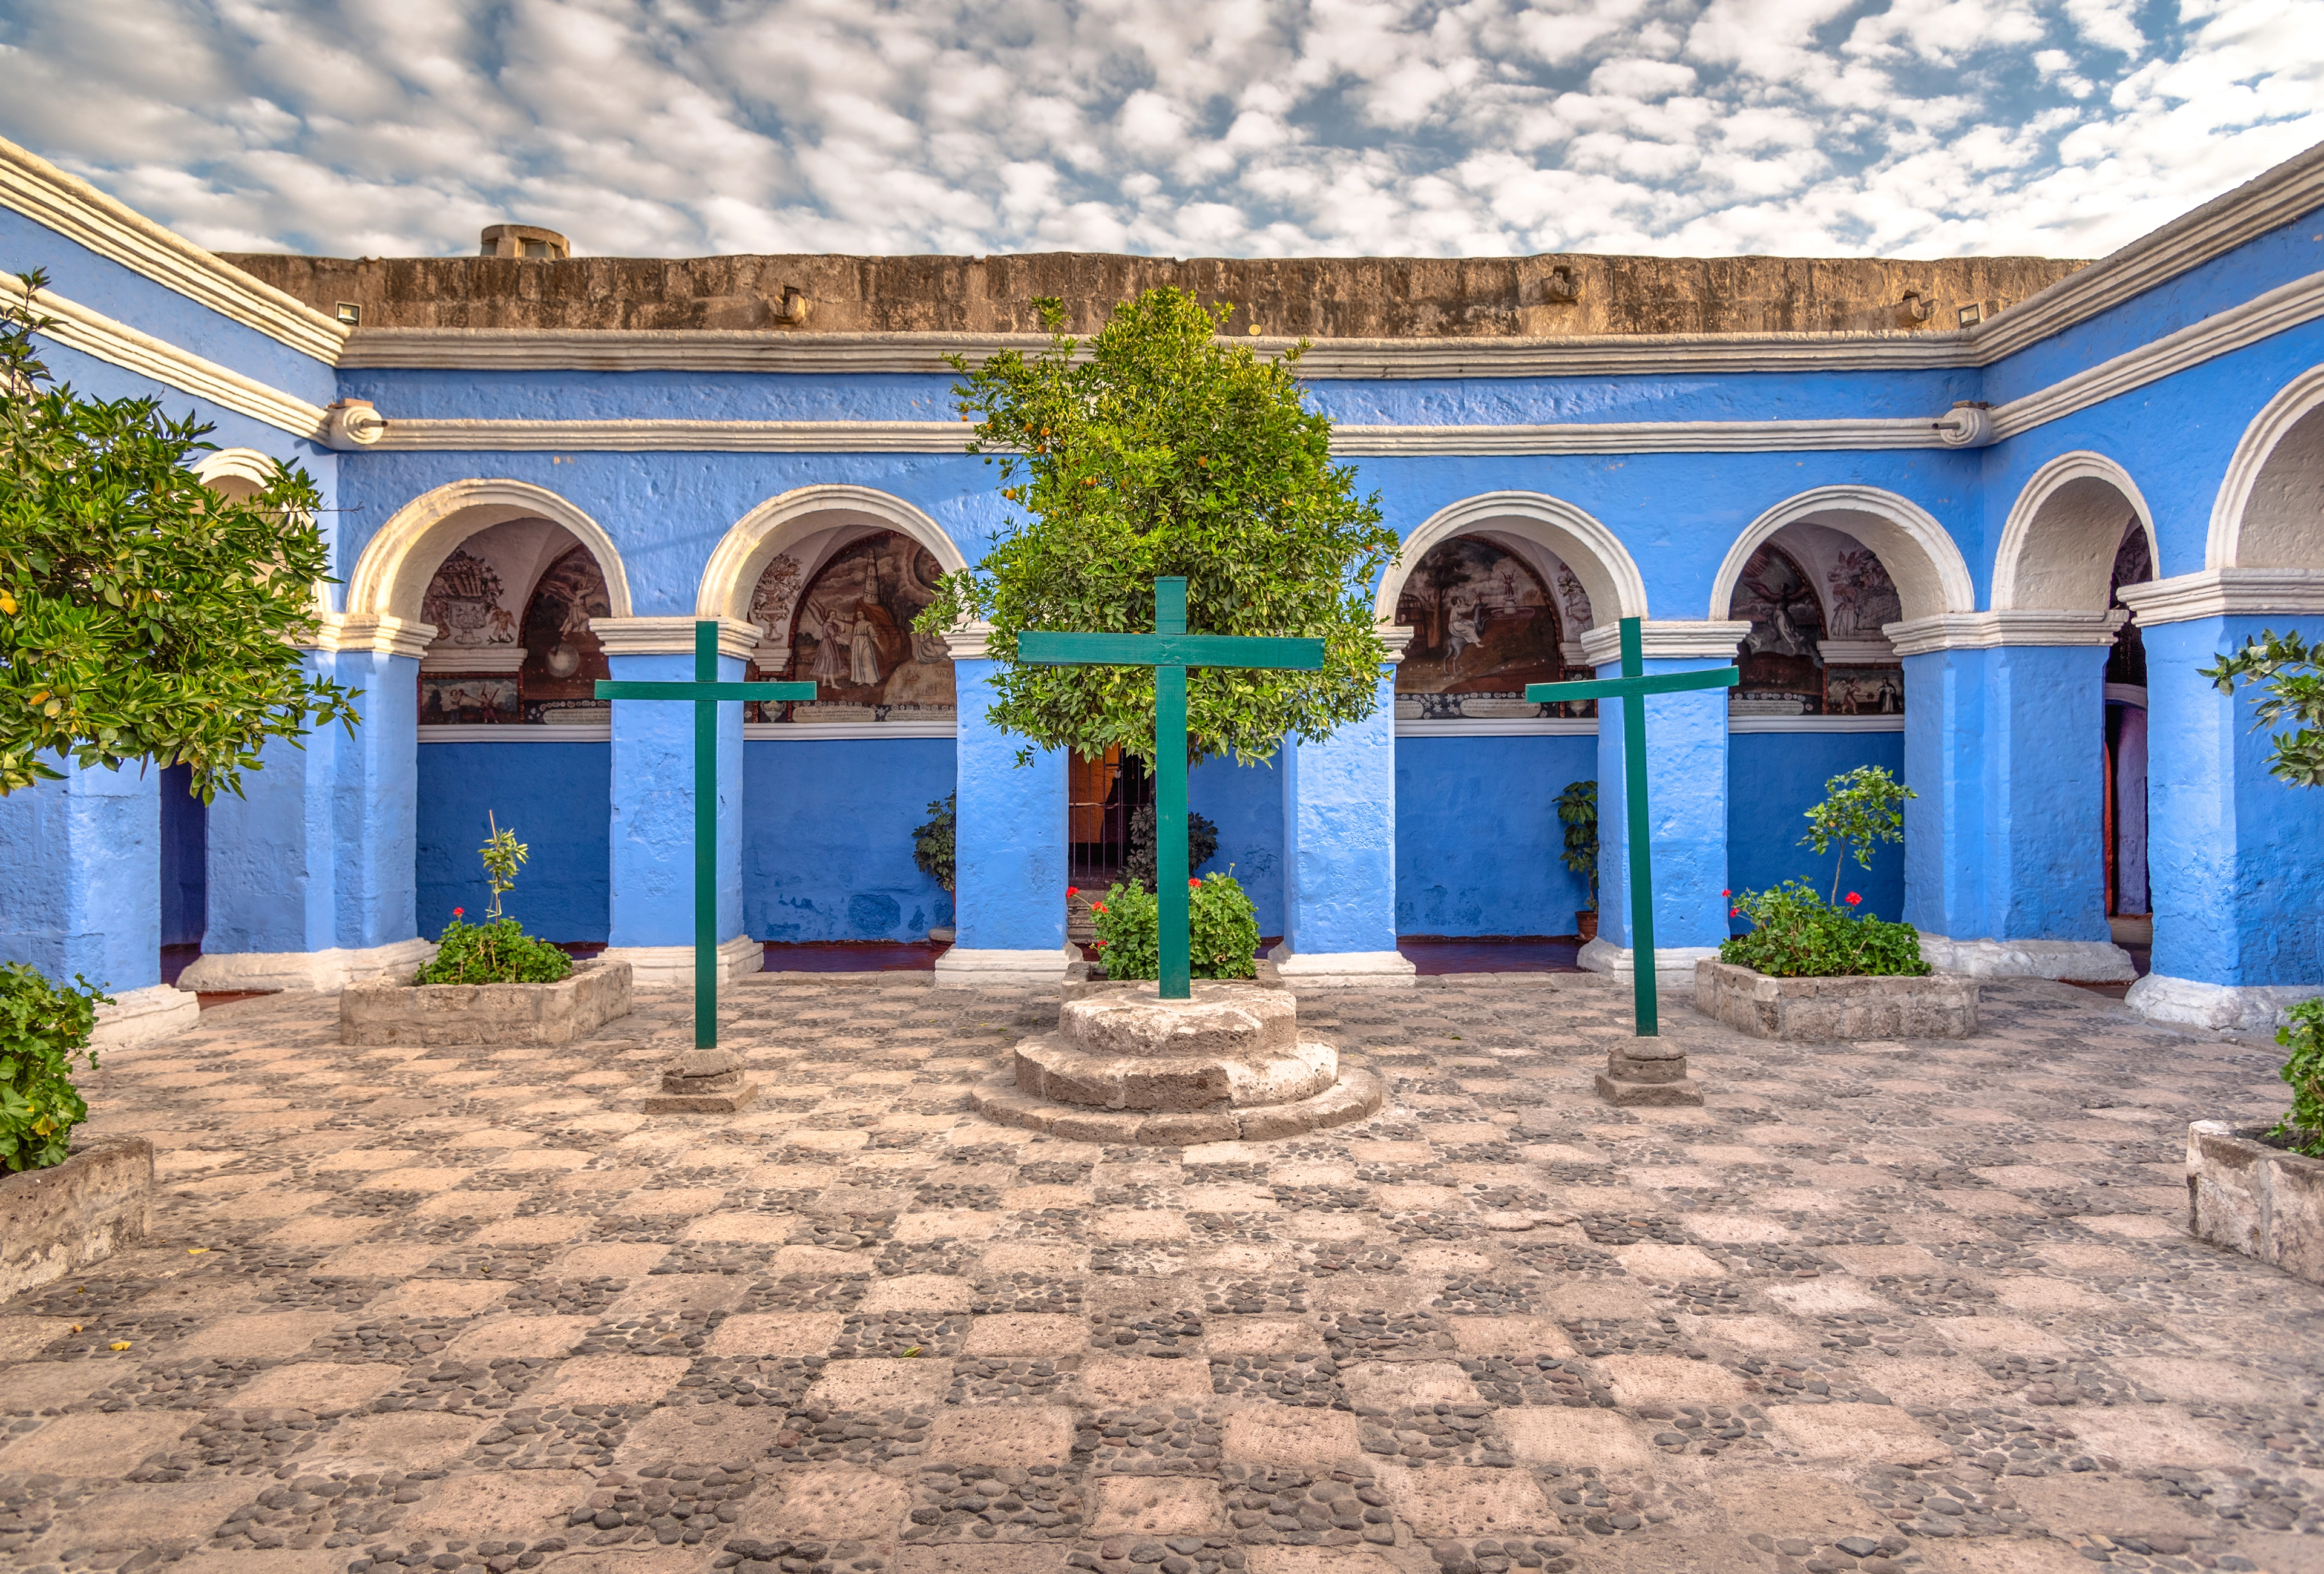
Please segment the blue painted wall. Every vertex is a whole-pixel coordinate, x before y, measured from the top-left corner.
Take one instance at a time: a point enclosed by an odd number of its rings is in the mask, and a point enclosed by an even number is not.
[[[953,922],[953,898],[913,862],[913,831],[930,818],[927,805],[954,792],[955,745],[949,738],[753,742],[743,745],[743,906],[745,932],[755,939],[785,942],[925,939],[929,929]]]
[[[1564,843],[1554,804],[1568,782],[1597,776],[1597,741],[1587,736],[1399,737],[1396,744],[1397,927],[1400,934],[1462,936],[1573,933],[1576,912],[1588,903],[1587,882],[1558,862]]]
[[[1001,731],[989,721],[999,663],[989,659],[956,660],[957,734],[955,755],[957,788],[955,923],[959,950],[1063,952],[1067,875],[1065,753],[1031,748],[1021,736]]]
[[[530,848],[528,860],[503,906],[531,933],[555,942],[606,941],[609,931],[610,744],[602,743],[480,743],[428,744],[419,749],[417,883],[419,930],[429,940],[440,931],[456,906],[465,907],[469,922],[477,921],[491,900],[477,852],[490,835],[487,811]]]
[[[1284,922],[1283,882],[1284,840],[1281,779],[1272,764],[1242,765],[1230,759],[1213,759],[1195,768],[1189,779],[1189,809],[1210,819],[1218,829],[1219,846],[1213,858],[1194,869],[1194,874],[1231,873],[1251,899],[1261,936],[1281,935]]]
[[[1827,780],[1861,766],[1879,766],[1904,779],[1904,733],[1803,733],[1730,734],[1729,747],[1729,881],[1734,891],[1767,889],[1786,879],[1802,879],[1829,896],[1837,853],[1821,857],[1798,841],[1806,831],[1805,811],[1824,798]],[[1868,870],[1849,858],[1840,877],[1840,892],[1855,891],[1865,899],[1858,912],[1900,921],[1904,910],[1904,861],[1900,844],[1876,849]],[[1737,933],[1748,927],[1738,920],[1729,925]]]

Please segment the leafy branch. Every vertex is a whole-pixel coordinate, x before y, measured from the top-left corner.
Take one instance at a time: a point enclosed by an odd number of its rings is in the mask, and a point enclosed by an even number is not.
[[[2222,656],[2214,667],[2199,669],[2199,675],[2211,679],[2221,693],[2232,696],[2239,681],[2250,684],[2265,695],[2255,707],[2255,732],[2291,721],[2295,727],[2273,735],[2269,772],[2291,786],[2324,786],[2324,642],[2310,645],[2296,630],[2281,635],[2269,629],[2231,656]]]

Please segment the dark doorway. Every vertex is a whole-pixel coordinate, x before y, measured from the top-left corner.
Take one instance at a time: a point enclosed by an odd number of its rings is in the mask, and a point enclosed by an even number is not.
[[[1139,809],[1152,805],[1153,780],[1142,763],[1116,747],[1101,757],[1073,755],[1068,765],[1069,885],[1101,892],[1120,876],[1128,860],[1131,819]]]
[[[162,982],[173,985],[182,970],[199,956],[206,924],[207,805],[191,790],[191,766],[180,764],[165,768],[160,774],[161,959]]]

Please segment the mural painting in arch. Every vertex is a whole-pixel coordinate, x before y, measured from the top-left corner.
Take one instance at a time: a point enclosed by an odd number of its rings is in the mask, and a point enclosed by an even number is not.
[[[1731,716],[1901,716],[1905,700],[1902,670],[1881,629],[1902,617],[1901,595],[1878,555],[1842,531],[1811,523],[1793,523],[1753,553],[1738,580],[1728,616],[1752,625],[1738,649],[1739,682],[1729,702]]]
[[[1591,625],[1589,598],[1568,568],[1553,560],[1547,574],[1500,542],[1465,534],[1441,542],[1425,552],[1406,579],[1397,597],[1396,621],[1415,630],[1395,676],[1398,720],[1441,720],[1594,715],[1595,701],[1532,703],[1523,698],[1526,684],[1594,677],[1592,670],[1567,659],[1566,641]]]
[[[610,599],[602,567],[565,528],[545,520],[527,519],[497,523],[467,538],[438,566],[423,597],[421,616],[439,630],[422,659],[419,717],[422,725],[604,724],[610,720],[609,707],[593,698],[595,680],[611,675],[599,642],[587,626],[589,618],[610,616]]]
[[[2107,911],[2110,918],[2143,918],[2151,913],[2148,867],[2146,662],[2143,635],[2135,621],[2125,623],[2107,654],[2105,674],[2105,823]],[[2135,513],[2128,515],[2110,575],[2108,608],[2122,610],[2121,588],[2150,581],[2155,578],[2149,541]],[[2117,944],[2148,944],[2152,938],[2118,925]]]
[[[754,675],[761,671],[816,684],[815,701],[751,707],[750,719],[806,724],[952,722],[955,713],[954,671],[942,637],[915,632],[911,623],[935,598],[943,567],[923,545],[899,532],[876,531],[848,541],[829,554],[808,578],[799,557],[787,551],[771,558],[753,588],[750,616],[761,633],[761,650],[788,647],[788,662],[754,662]]]

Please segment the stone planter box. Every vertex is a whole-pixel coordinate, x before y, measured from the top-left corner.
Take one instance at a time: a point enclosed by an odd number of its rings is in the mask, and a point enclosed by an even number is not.
[[[2188,1127],[2186,1162],[2190,1233],[2199,1238],[2264,1261],[2310,1282],[2324,1283],[2324,1162],[2276,1148],[2264,1138],[2267,1125],[2238,1126],[2218,1121],[2197,1121]]]
[[[351,1045],[566,1044],[632,1011],[632,967],[627,961],[579,961],[567,978],[553,984],[518,983],[417,986],[401,979],[381,979],[349,985],[340,995],[341,1042]]]
[[[66,1162],[45,1170],[0,1174],[0,1301],[53,1282],[139,1242],[150,1229],[154,1155],[149,1140],[132,1136],[91,1136],[71,1143]]]
[[[1942,974],[1911,977],[1771,977],[1747,968],[1706,958],[1696,965],[1694,1005],[1699,1011],[1751,1036],[1775,1040],[1815,1042],[1967,1037],[1978,1023],[1978,983],[1969,977]]]

